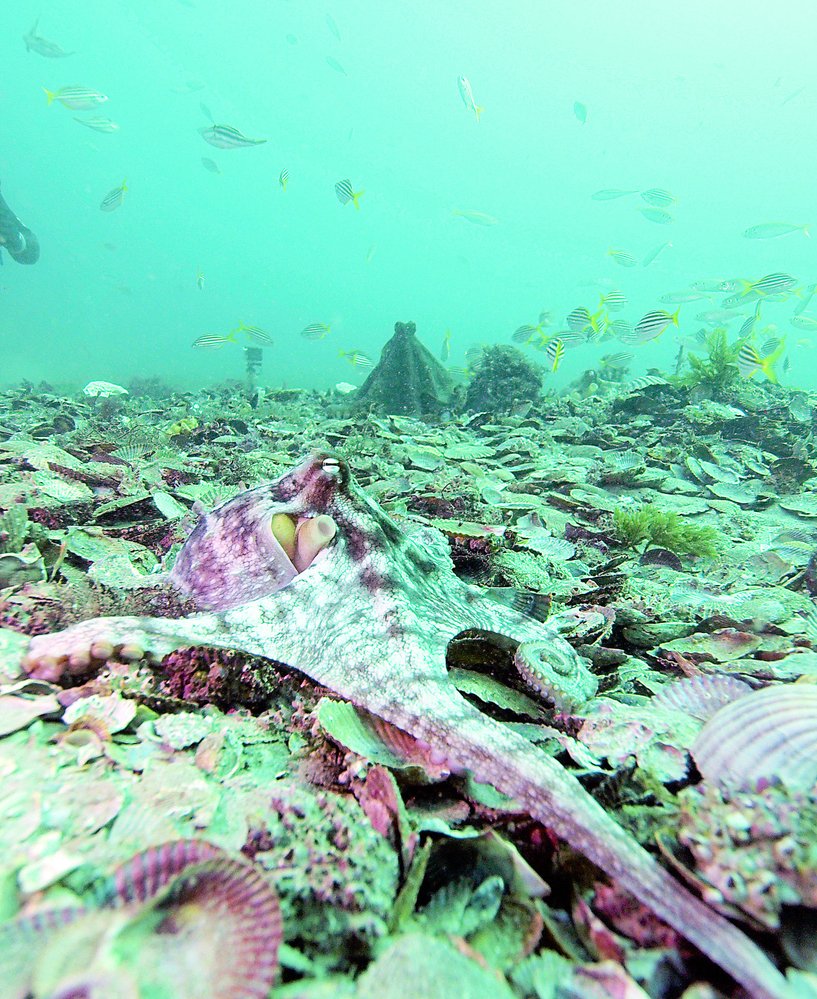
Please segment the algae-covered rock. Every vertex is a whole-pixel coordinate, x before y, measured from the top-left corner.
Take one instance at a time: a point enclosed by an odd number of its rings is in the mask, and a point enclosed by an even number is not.
[[[504,345],[495,345],[484,350],[481,355],[476,372],[469,385],[466,396],[466,408],[473,411],[487,411],[493,413],[509,412],[515,404],[522,402],[534,402],[540,397],[542,380],[542,369],[528,360],[517,348]]]

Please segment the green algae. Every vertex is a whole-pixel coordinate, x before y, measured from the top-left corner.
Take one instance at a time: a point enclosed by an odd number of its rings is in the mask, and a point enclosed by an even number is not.
[[[652,505],[646,504],[632,509],[618,507],[613,513],[613,527],[616,538],[625,546],[634,548],[645,542],[650,546],[664,548],[679,555],[686,554],[713,558],[718,552],[716,544],[718,533],[714,528],[692,524],[674,512],[661,510]]]

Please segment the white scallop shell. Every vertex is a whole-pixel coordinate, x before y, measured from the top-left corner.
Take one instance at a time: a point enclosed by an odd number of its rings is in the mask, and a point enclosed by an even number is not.
[[[681,679],[669,683],[656,694],[652,702],[653,706],[673,710],[679,710],[695,718],[705,721],[727,704],[752,692],[752,688],[744,682],[733,677],[722,675],[701,675]]]

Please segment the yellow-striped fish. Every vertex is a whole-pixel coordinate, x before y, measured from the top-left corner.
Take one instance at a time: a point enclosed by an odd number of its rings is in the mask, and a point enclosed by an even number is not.
[[[128,190],[126,180],[123,180],[121,185],[111,190],[103,199],[100,204],[100,210],[108,212],[112,211],[119,207],[123,202],[124,198],[124,193]]]
[[[357,210],[360,208],[359,198],[366,192],[362,190],[355,192],[349,179],[343,179],[335,183],[335,192],[338,199],[342,205],[352,202]]]
[[[775,365],[785,350],[785,338],[773,351],[765,356],[761,356],[755,346],[746,342],[740,349],[738,357],[738,370],[742,377],[751,378],[758,371],[762,371],[766,378],[773,383],[777,383],[778,379],[775,370]]]

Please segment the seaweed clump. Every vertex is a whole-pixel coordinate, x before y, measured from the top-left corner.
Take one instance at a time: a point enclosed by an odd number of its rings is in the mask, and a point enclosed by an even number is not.
[[[618,541],[628,547],[635,547],[644,542],[649,546],[656,546],[670,551],[678,555],[684,554],[711,557],[717,554],[716,540],[719,534],[714,528],[690,523],[674,512],[662,510],[648,504],[632,509],[619,507],[613,513],[613,529]]]
[[[508,413],[518,403],[536,401],[541,394],[542,380],[542,368],[527,359],[521,351],[514,347],[505,345],[496,345],[483,349],[473,377],[468,386],[466,396],[466,409],[473,411],[486,411],[494,413]]]
[[[678,377],[678,382],[682,387],[690,389],[701,386],[714,396],[721,396],[736,383],[738,376],[737,364],[739,351],[743,341],[739,340],[729,343],[726,327],[717,327],[707,334],[703,347],[705,352],[701,357],[691,352],[688,356],[688,369]]]

